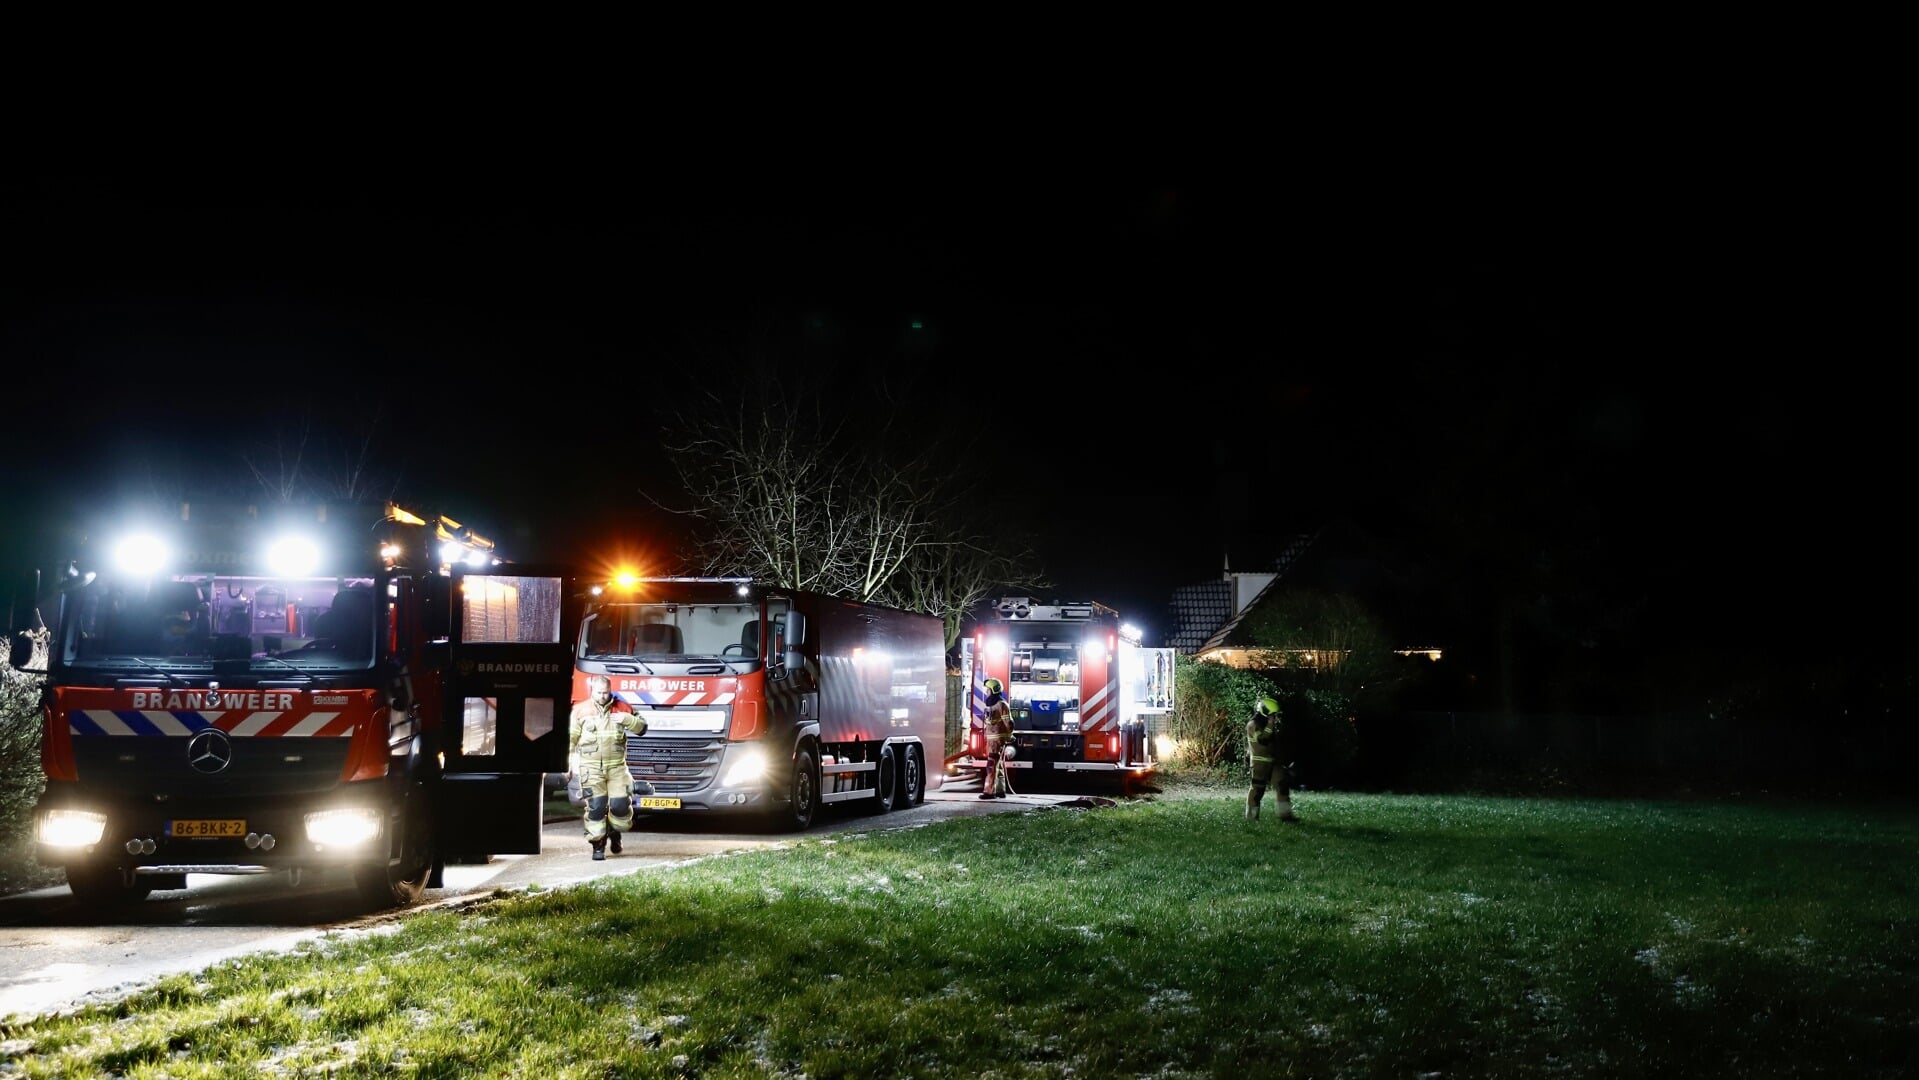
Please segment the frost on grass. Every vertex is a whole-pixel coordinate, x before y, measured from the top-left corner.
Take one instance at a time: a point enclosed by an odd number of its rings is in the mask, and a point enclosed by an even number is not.
[[[1192,1003],[1192,993],[1179,988],[1153,988],[1144,1005],[1144,1011],[1150,1013],[1163,1012],[1167,1013],[1194,1014],[1199,1010]]]
[[[264,1076],[307,1076],[316,1073],[337,1073],[355,1069],[360,1063],[361,1048],[357,1040],[347,1039],[324,1045],[301,1043],[278,1048],[258,1066]]]
[[[1672,976],[1672,993],[1675,1000],[1682,1005],[1696,1006],[1711,1002],[1713,995],[1711,989],[1694,981],[1691,975],[1679,973]],[[1634,959],[1657,972],[1667,973],[1667,966],[1664,956],[1657,947],[1649,946],[1634,953]]]
[[[1680,974],[1673,981],[1673,996],[1681,1005],[1692,1006],[1702,1006],[1711,1002],[1713,995],[1710,988],[1694,981],[1691,976]]]
[[[1357,916],[1351,921],[1350,932],[1355,935],[1376,935],[1383,936],[1389,933],[1395,933],[1403,937],[1412,935],[1424,929],[1424,924],[1418,920],[1394,915],[1387,912],[1372,912]]]

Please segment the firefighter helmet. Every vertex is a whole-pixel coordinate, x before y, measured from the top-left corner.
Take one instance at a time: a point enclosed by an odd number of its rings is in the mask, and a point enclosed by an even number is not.
[[[994,677],[990,677],[985,679],[982,685],[985,692],[989,695],[997,695],[1003,693],[1003,685],[1000,680]]]
[[[1256,706],[1256,712],[1261,715],[1268,716],[1277,715],[1281,709],[1277,700],[1271,696],[1261,697]]]
[[[1017,745],[1009,741],[1002,749],[1002,754],[1003,758],[1010,760],[1017,757]]]

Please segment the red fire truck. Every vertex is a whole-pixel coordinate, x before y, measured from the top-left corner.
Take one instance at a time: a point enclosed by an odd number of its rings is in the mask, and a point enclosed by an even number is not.
[[[947,766],[953,776],[978,775],[985,767],[984,680],[999,678],[1012,708],[1015,749],[1006,766],[1037,778],[1044,773],[1084,773],[1109,776],[1123,784],[1158,768],[1155,742],[1174,703],[1173,649],[1143,647],[1116,610],[1095,602],[1040,602],[1028,597],[1005,597],[983,612],[961,644],[962,675],[969,689],[968,730],[963,747]]]
[[[938,617],[757,583],[747,578],[634,577],[599,587],[580,625],[573,697],[584,701],[588,675],[606,675],[614,693],[648,719],[646,734],[629,738],[628,757],[642,815],[700,814],[755,815],[793,831],[810,828],[823,804],[850,803],[875,814],[918,804],[940,778],[929,775],[928,762],[942,759],[946,695],[943,623]]]
[[[190,874],[342,873],[376,908],[409,904],[438,883],[446,860],[540,851],[544,773],[565,770],[572,639],[581,601],[565,574],[501,562],[491,541],[448,517],[425,518],[393,506],[217,506],[194,502],[95,531],[41,601],[51,634],[43,697],[45,790],[35,809],[36,858],[63,868],[74,895],[93,902],[137,900],[156,889],[181,889]]]

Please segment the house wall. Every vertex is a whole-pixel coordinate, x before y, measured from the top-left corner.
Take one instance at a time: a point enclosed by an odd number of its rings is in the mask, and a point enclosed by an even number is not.
[[[1254,599],[1270,584],[1274,581],[1277,575],[1272,573],[1232,572],[1227,575],[1234,585],[1234,614],[1244,612]]]

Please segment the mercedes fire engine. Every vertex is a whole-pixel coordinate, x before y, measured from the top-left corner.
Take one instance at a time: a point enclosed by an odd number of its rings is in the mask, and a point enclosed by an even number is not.
[[[986,764],[984,681],[999,678],[1013,712],[1013,749],[1005,766],[1035,775],[1049,772],[1103,774],[1124,784],[1159,767],[1155,744],[1174,705],[1173,649],[1140,647],[1136,631],[1123,623],[1118,611],[1095,602],[1039,602],[1027,597],[1005,597],[976,619],[972,633],[961,640],[961,671],[969,691],[968,728],[963,747],[948,763],[948,772],[956,776],[981,774]]]
[[[502,562],[487,539],[448,517],[424,518],[394,506],[217,507],[196,502],[92,535],[43,599],[52,632],[43,697],[45,790],[35,809],[36,858],[63,868],[74,895],[91,902],[137,900],[156,889],[184,889],[188,875],[346,874],[368,904],[382,908],[411,903],[439,881],[445,861],[541,850],[544,773],[566,769],[572,639],[581,600],[564,574]]]
[[[940,779],[929,775],[928,763],[943,757],[946,681],[943,622],[936,617],[732,578],[649,577],[598,588],[580,626],[573,697],[584,700],[588,675],[606,675],[614,692],[648,720],[646,734],[629,738],[628,756],[641,816],[685,814],[755,815],[792,831],[809,829],[824,804],[850,803],[876,814],[919,804]]]

